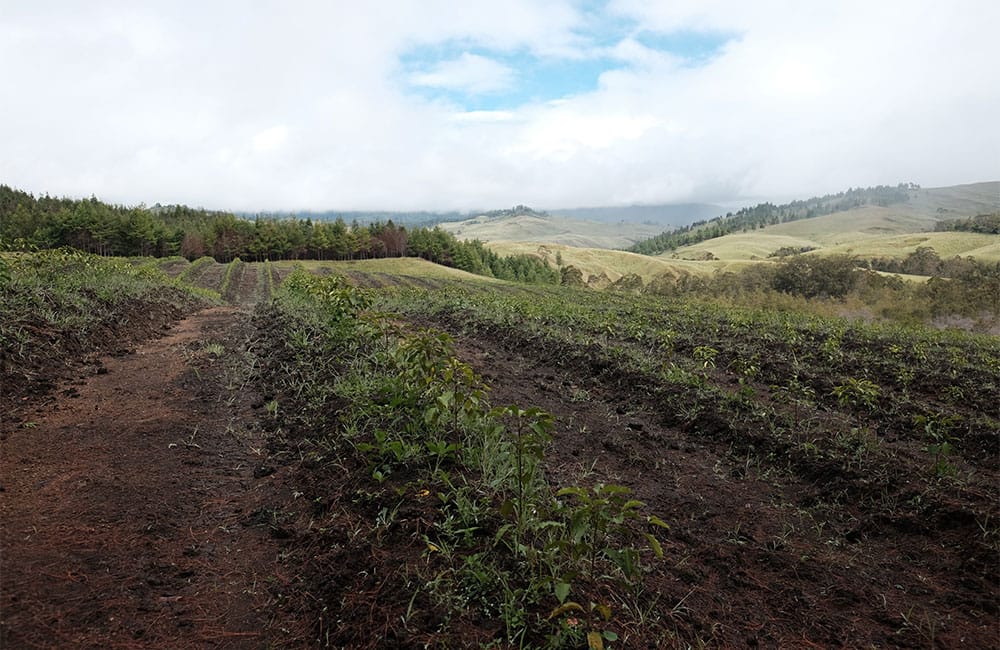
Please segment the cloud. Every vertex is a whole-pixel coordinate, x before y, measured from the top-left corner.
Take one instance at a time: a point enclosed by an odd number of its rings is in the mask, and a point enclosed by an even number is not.
[[[430,71],[417,73],[410,76],[409,80],[413,85],[461,91],[471,94],[495,93],[511,88],[517,73],[513,69],[494,60],[483,56],[464,52],[459,58],[440,62],[434,65]]]
[[[124,203],[183,203],[233,209],[387,209],[492,207],[525,203],[544,206],[805,196],[855,186],[911,180],[929,186],[1000,178],[1000,71],[1000,46],[991,31],[1000,21],[1000,4],[967,0],[949,4],[906,1],[827,3],[615,0],[607,4],[523,0],[466,2],[459,13],[445,0],[395,0],[373,8],[362,3],[219,2],[102,0],[94,3],[45,0],[8,7],[0,24],[0,71],[6,83],[0,113],[0,181],[35,192],[100,197]]]
[[[271,152],[281,147],[287,141],[289,129],[286,125],[278,125],[264,130],[254,135],[252,140],[254,152]]]

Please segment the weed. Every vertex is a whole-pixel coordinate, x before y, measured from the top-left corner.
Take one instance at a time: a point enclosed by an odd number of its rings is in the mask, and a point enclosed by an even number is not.
[[[202,352],[206,355],[212,358],[221,358],[225,353],[225,346],[220,343],[215,342],[211,343],[206,343],[202,348]]]

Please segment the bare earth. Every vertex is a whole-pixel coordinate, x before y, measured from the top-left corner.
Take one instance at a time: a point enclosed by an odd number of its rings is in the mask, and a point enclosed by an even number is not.
[[[253,396],[225,368],[227,359],[239,352],[232,331],[243,315],[227,306],[202,311],[178,323],[164,336],[118,358],[108,357],[49,396],[25,398],[20,408],[0,421],[0,568],[0,648],[276,647],[300,631],[298,621],[278,620],[274,600],[282,585],[280,549],[260,520],[271,477],[253,477],[262,444],[250,406]],[[210,341],[226,345],[222,348],[205,349]]]

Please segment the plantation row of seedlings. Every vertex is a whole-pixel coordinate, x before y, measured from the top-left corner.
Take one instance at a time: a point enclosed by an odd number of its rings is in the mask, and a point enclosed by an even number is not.
[[[934,574],[967,604],[961,607],[969,625],[996,616],[997,565],[1000,537],[996,474],[1000,451],[1000,341],[990,336],[763,311],[733,309],[695,302],[541,287],[494,289],[457,284],[446,291],[382,293],[379,305],[439,326],[464,338],[478,338],[594,381],[655,414],[662,425],[721,449],[771,482],[800,482],[809,487],[784,507],[809,514],[826,545],[849,546],[862,539],[914,539],[923,549],[904,569]]]
[[[372,311],[370,295],[334,276],[316,277],[299,270],[284,281],[274,301],[260,309],[258,320],[265,329],[261,378],[275,435],[272,456],[310,468],[301,490],[303,500],[314,504],[308,512],[282,514],[283,521],[308,516],[310,533],[296,549],[304,568],[296,592],[310,595],[308,607],[319,610],[318,640],[335,646],[372,647],[380,643],[600,647],[628,638],[633,621],[622,616],[624,609],[649,608],[651,595],[642,590],[643,565],[663,556],[660,540],[668,524],[632,497],[628,488],[612,484],[550,486],[545,479],[544,455],[551,438],[552,416],[535,408],[490,405],[487,387],[468,365],[456,359],[449,336],[431,331],[411,332],[389,314]]]

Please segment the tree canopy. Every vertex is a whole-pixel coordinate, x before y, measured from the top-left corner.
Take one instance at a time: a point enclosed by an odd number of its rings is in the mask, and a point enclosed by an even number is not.
[[[412,256],[485,276],[532,283],[559,283],[560,273],[540,258],[526,255],[499,256],[477,240],[462,241],[437,227],[402,227],[391,220],[367,224],[347,223],[341,218],[326,220],[263,217],[241,218],[234,214],[179,206],[129,207],[104,203],[93,197],[81,200],[38,197],[0,184],[0,239],[9,247],[25,249],[68,246],[96,254],[111,256],[183,256],[191,260],[208,255],[223,263],[238,257],[248,261],[279,260],[344,260]]]

